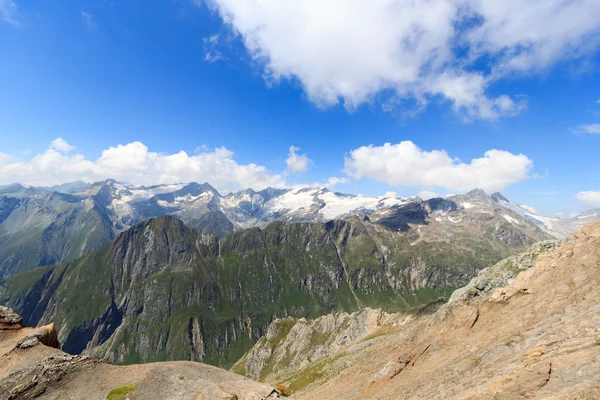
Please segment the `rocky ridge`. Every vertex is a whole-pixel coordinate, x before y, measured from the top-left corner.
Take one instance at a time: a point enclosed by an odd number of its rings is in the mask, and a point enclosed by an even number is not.
[[[460,300],[467,300],[473,297],[480,296],[494,289],[506,286],[521,272],[533,267],[539,255],[545,253],[554,251],[567,241],[565,240],[551,240],[537,243],[524,252],[507,258],[492,266],[481,270],[476,277],[463,287],[454,291],[448,302],[450,304]]]
[[[271,323],[265,336],[259,340],[253,348],[232,367],[232,371],[261,381],[275,383],[286,380],[286,376],[315,362],[329,356],[337,354],[349,346],[379,331],[382,326],[391,327],[396,315],[388,314],[379,309],[366,308],[352,314],[344,313],[329,314],[312,320],[288,318],[277,320]]]
[[[273,400],[280,397],[277,391],[270,387],[217,368],[198,363],[184,362],[158,363],[123,367],[115,366],[94,357],[71,355],[58,350],[59,345],[53,324],[37,328],[23,328],[15,318],[16,314],[3,306],[0,310],[0,320],[6,322],[0,330],[0,400],[11,400],[37,398],[44,399],[104,399],[112,389],[127,386],[134,389],[128,397],[130,400],[156,398],[164,399],[225,400]]]

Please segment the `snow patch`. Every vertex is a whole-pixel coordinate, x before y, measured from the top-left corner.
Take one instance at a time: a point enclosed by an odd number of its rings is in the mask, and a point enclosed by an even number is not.
[[[520,225],[520,224],[517,220],[513,218],[508,215],[503,215],[504,218],[509,222],[513,224]]]

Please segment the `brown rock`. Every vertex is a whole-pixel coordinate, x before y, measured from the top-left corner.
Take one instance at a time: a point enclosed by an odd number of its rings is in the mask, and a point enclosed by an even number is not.
[[[0,306],[0,330],[17,330],[22,328],[22,318],[11,309],[7,307]]]

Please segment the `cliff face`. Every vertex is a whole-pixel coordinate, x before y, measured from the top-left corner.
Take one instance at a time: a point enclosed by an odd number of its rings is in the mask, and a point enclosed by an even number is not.
[[[286,319],[276,322],[271,333],[265,338],[242,360],[247,374],[257,376],[255,366],[267,365],[268,371],[284,371],[281,375],[268,373],[259,377],[268,380],[272,377],[289,386],[297,399],[351,399],[366,398],[389,399],[457,399],[485,400],[537,398],[542,399],[600,399],[600,277],[600,223],[594,222],[583,227],[572,239],[562,243],[542,243],[523,254],[500,263],[481,274],[470,283],[471,290],[459,292],[453,301],[432,314],[417,313],[393,319],[391,326],[374,327],[376,332],[360,340],[352,342],[324,357],[298,366],[294,371],[285,370],[284,366],[294,364],[296,353],[290,350],[295,342],[303,342],[304,338],[291,337],[295,325],[287,333],[280,328],[286,325]],[[330,332],[333,336],[344,331],[342,326]],[[275,341],[280,345],[270,346],[268,341]],[[269,365],[267,360],[276,360],[275,364]],[[310,338],[313,331],[304,333]]]
[[[88,352],[123,364],[167,359],[203,361],[214,365],[231,366],[264,334],[271,321],[281,317],[313,318],[336,311],[354,312],[365,307],[383,308],[388,311],[409,309],[442,296],[449,297],[452,290],[468,281],[476,271],[499,260],[519,248],[496,238],[493,224],[468,235],[466,225],[456,231],[452,241],[431,241],[402,232],[395,232],[366,220],[354,218],[323,223],[273,223],[262,229],[254,228],[234,233],[221,239],[188,227],[174,217],[159,217],[141,223],[122,233],[112,242],[74,261],[56,266],[39,268],[0,282],[0,300],[10,305],[26,318],[26,323],[32,325],[56,322],[63,350],[73,353]]]

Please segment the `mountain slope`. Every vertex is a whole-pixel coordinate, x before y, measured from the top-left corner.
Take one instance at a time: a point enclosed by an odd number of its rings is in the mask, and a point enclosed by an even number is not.
[[[264,333],[269,323],[276,317],[317,317],[337,310],[351,312],[367,306],[392,310],[409,309],[442,296],[448,297],[453,289],[463,285],[480,269],[535,241],[534,237],[522,236],[509,224],[496,230],[496,220],[490,219],[477,229],[453,223],[445,234],[417,236],[417,228],[402,232],[357,217],[324,223],[273,223],[262,229],[252,228],[220,238],[189,228],[174,217],[160,217],[145,221],[118,235],[114,241],[78,259],[61,265],[39,268],[7,279],[0,283],[0,299],[28,318],[27,323],[33,325],[54,321],[59,327],[59,337],[65,350],[76,353],[86,350],[118,362],[150,361],[165,358],[196,360],[228,366],[244,354]],[[419,218],[431,219],[431,203],[419,203]],[[406,224],[406,209],[395,210]]]
[[[506,262],[500,263],[478,279],[472,286],[478,293],[473,296],[457,296],[457,300],[430,315],[411,315],[398,319],[391,330],[386,326],[362,341],[354,342],[325,358],[303,365],[281,379],[295,390],[294,399],[311,399],[369,398],[378,399],[467,399],[480,400],[513,399],[594,399],[600,397],[600,351],[598,332],[600,324],[600,222],[593,222],[583,227],[573,238],[557,248],[550,246],[532,250],[531,256],[539,253],[532,264],[529,255],[513,259],[510,264],[521,273],[498,286],[494,277],[503,276],[508,267]],[[283,371],[290,358],[280,360],[280,365],[270,367]],[[476,289],[480,283],[491,284],[490,291]],[[285,334],[278,338],[278,343],[291,343]],[[301,337],[294,340],[301,344],[305,338]]]
[[[113,239],[114,235],[110,221],[104,211],[91,200],[82,197],[13,185],[0,191],[0,279],[42,265],[58,263],[77,258]]]

